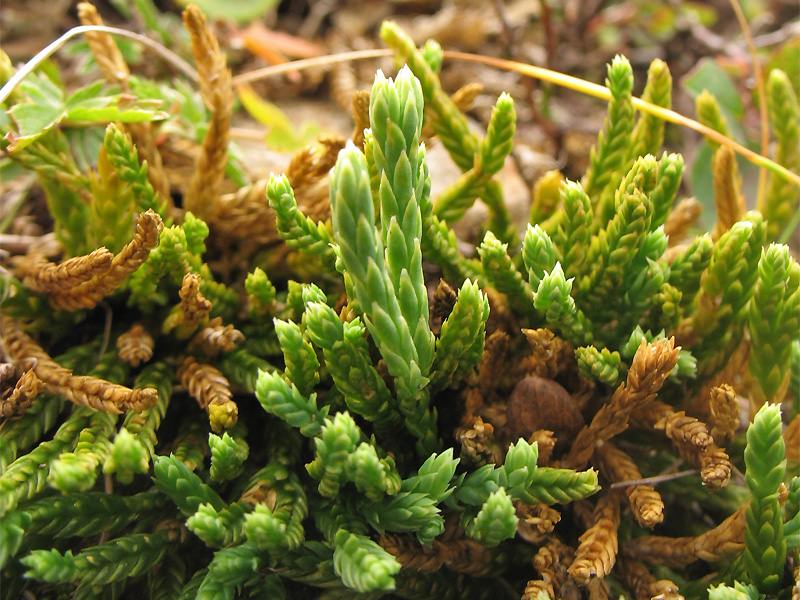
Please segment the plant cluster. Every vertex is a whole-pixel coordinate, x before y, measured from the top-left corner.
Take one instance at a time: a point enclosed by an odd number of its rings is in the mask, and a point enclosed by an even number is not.
[[[382,37],[405,65],[392,80],[378,72],[368,97],[353,102],[357,129],[351,141],[330,136],[297,154],[284,175],[250,181],[229,141],[234,92],[224,54],[196,6],[183,13],[199,78],[199,99],[183,82],[170,85],[134,77],[109,34],[93,31],[86,37],[105,80],[68,95],[46,75],[30,76],[9,96],[1,120],[6,158],[35,175],[47,201],[62,260],[43,245],[15,258],[3,276],[0,460],[0,555],[3,595],[86,598],[487,598],[502,593],[524,598],[734,598],[785,597],[798,572],[800,477],[787,478],[786,465],[798,466],[800,442],[800,268],[787,246],[772,243],[798,205],[797,189],[774,172],[758,211],[745,212],[734,154],[726,145],[715,148],[713,168],[718,219],[713,232],[693,236],[694,203],[677,199],[683,168],[681,155],[661,153],[664,122],[634,112],[632,68],[621,56],[608,67],[609,110],[582,182],[549,172],[535,188],[530,221],[522,233],[508,215],[498,174],[513,146],[516,118],[512,97],[499,96],[484,136],[470,129],[458,102],[444,92],[438,77],[443,50],[431,41],[419,50],[394,23],[384,23]],[[777,135],[776,161],[798,172],[798,103],[787,76],[771,72],[768,100]],[[464,175],[433,199],[425,142],[443,144]],[[470,256],[450,229],[479,198],[490,209],[485,235]],[[671,103],[671,77],[664,62],[652,63],[642,99],[666,109]],[[77,154],[77,122],[109,122],[88,165]],[[725,126],[712,95],[697,100],[703,122],[723,131]],[[83,24],[102,24],[92,4],[80,4]],[[14,73],[5,57],[0,72],[4,82]]]

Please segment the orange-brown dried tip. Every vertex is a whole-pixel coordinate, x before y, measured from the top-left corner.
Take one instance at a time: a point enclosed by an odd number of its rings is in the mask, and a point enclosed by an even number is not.
[[[580,543],[576,553],[575,559],[568,569],[569,574],[580,584],[586,585],[592,577],[602,578],[609,574],[616,561],[618,546],[618,531],[620,516],[619,497],[613,492],[600,498],[593,512],[593,523],[585,533],[579,538]]]
[[[145,262],[151,250],[158,245],[159,236],[163,229],[163,223],[160,216],[151,209],[139,214],[133,239],[112,259],[110,267],[106,271],[94,275],[90,280],[64,291],[54,291],[49,298],[51,306],[57,309],[73,310],[94,308],[101,300],[122,285],[125,279]]]

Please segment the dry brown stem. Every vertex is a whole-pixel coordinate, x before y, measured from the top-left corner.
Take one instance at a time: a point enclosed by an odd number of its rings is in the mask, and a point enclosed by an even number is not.
[[[610,402],[600,408],[590,424],[579,432],[569,452],[563,461],[563,466],[567,468],[582,469],[590,458],[599,442],[607,441],[627,428],[630,415],[634,410],[646,407],[655,397],[669,374],[677,363],[680,347],[675,347],[673,337],[650,343],[642,342],[635,355],[626,381],[617,388]]]
[[[364,143],[364,130],[370,127],[369,116],[369,109],[370,93],[365,90],[360,90],[352,93],[352,112],[354,120],[354,130],[351,138],[356,147],[363,149]]]
[[[149,361],[153,354],[154,346],[154,339],[141,323],[136,323],[127,331],[120,335],[117,339],[116,345],[120,358],[133,367],[138,367],[141,363]]]
[[[7,398],[3,398],[0,402],[0,418],[18,417],[22,415],[32,404],[35,398],[44,386],[44,382],[38,378],[33,370],[30,369],[24,372]]]
[[[119,49],[110,34],[97,31],[89,31],[84,34],[94,57],[104,77],[107,81],[127,87],[128,78],[130,73],[127,65]],[[78,15],[82,25],[103,25],[103,20],[99,15],[94,5],[88,2],[80,2],[78,6]]]
[[[552,598],[571,598],[576,597],[577,590],[568,580],[567,565],[574,559],[574,550],[561,542],[558,538],[550,537],[545,545],[541,546],[533,560],[534,566],[541,576],[539,580],[530,580],[527,584],[521,600],[535,600],[542,591]],[[577,597],[581,597],[578,592]]]
[[[588,596],[589,600],[608,600],[610,591],[604,579],[598,578],[592,578],[587,582]]]
[[[571,345],[561,338],[555,336],[553,332],[545,328],[538,329],[522,329],[531,347],[531,354],[523,360],[522,370],[527,376],[534,375],[547,379],[552,379],[569,364],[574,361],[574,351]]]
[[[114,254],[102,246],[88,254],[67,259],[57,264],[48,261],[42,253],[32,252],[18,259],[16,265],[17,276],[21,279],[24,285],[30,289],[45,294],[66,291],[88,281],[94,277],[107,271],[111,266]]]
[[[440,334],[442,322],[451,314],[457,298],[457,294],[449,284],[444,279],[440,279],[439,283],[434,293],[431,308],[430,326],[433,333],[437,336]]]
[[[664,600],[683,600],[677,585],[669,580],[657,580],[650,572],[646,565],[636,560],[620,557],[615,568],[615,575],[619,574],[626,585],[634,594],[637,600],[650,600],[657,597]]]
[[[207,410],[212,428],[216,433],[235,425],[238,416],[238,408],[231,398],[230,384],[221,372],[211,365],[198,363],[194,357],[189,356],[184,361],[177,374],[182,384],[203,409]]]
[[[726,146],[721,146],[714,154],[712,167],[714,187],[714,196],[717,215],[717,221],[712,231],[712,239],[715,241],[745,215],[745,202],[741,192],[741,181],[734,151]]]
[[[685,237],[688,232],[696,223],[702,212],[702,205],[694,198],[683,198],[669,214],[664,225],[664,231],[669,237],[669,247],[673,247],[681,240]]]
[[[216,317],[207,323],[207,325],[194,337],[193,344],[199,345],[208,355],[215,355],[221,351],[228,352],[234,349],[238,343],[244,340],[244,335],[231,324],[223,325],[221,317]]]
[[[696,418],[687,416],[683,411],[676,412],[669,406],[660,402],[655,402],[646,410],[639,410],[634,413],[632,421],[644,429],[650,428],[663,429],[683,459],[700,469],[703,483],[711,492],[727,486],[730,480],[731,466],[727,453],[716,444],[713,438],[708,432],[707,426]]]
[[[649,536],[638,538],[627,543],[623,547],[622,553],[626,557],[643,560],[652,564],[661,564],[673,567],[685,566],[699,559],[715,561],[725,556],[737,555],[744,550],[744,540],[745,518],[747,506],[745,504],[718,526],[697,537],[686,537],[674,538],[659,536]]]
[[[515,504],[516,511],[516,515],[519,519],[518,532],[526,541],[537,544],[544,540],[545,536],[553,531],[556,523],[560,522],[561,518],[561,514],[553,508],[545,504],[539,503],[531,505],[518,500]]]
[[[579,539],[580,543],[576,552],[575,559],[568,569],[568,573],[581,585],[586,585],[592,577],[602,578],[609,574],[615,562],[618,549],[618,531],[620,516],[619,496],[614,491],[601,497],[595,507],[592,517],[593,523],[585,533],[581,535]]]
[[[164,227],[160,215],[149,209],[139,215],[133,240],[126,245],[120,252],[113,257],[111,265],[105,272],[97,274],[89,280],[62,292],[54,292],[49,298],[51,306],[57,309],[73,310],[94,308],[98,302],[120,286],[129,275],[139,268],[149,255],[150,251],[158,245],[159,236]]]
[[[610,443],[607,442],[597,448],[593,456],[593,460],[601,474],[613,483],[638,480],[642,478],[639,470],[629,455]],[[629,502],[635,518],[639,524],[652,529],[655,525],[663,521],[664,504],[660,494],[650,485],[639,484],[626,487],[624,490]]]
[[[731,385],[725,383],[718,386],[712,387],[710,391],[709,409],[712,423],[711,436],[719,443],[725,445],[732,441],[739,425],[739,403],[735,391]]]
[[[494,427],[489,423],[485,423],[481,417],[475,417],[470,426],[466,427],[460,427],[456,430],[455,434],[461,446],[461,450],[460,455],[463,460],[475,465],[482,465],[490,463],[497,463],[500,459],[492,446],[493,439]]]
[[[491,552],[476,541],[465,536],[463,531],[458,527],[455,519],[447,518],[444,534],[432,542],[431,546],[422,546],[408,536],[389,534],[381,536],[378,541],[382,548],[394,556],[405,568],[425,573],[430,573],[440,570],[444,565],[454,572],[481,576],[490,572],[492,559]]]
[[[92,376],[77,376],[57,363],[29,336],[25,333],[17,322],[5,317],[2,321],[3,340],[11,358],[18,364],[27,365],[44,384],[42,389],[48,393],[62,397],[76,404],[89,407],[95,410],[118,414],[126,410],[133,410],[137,412],[154,405],[157,399],[157,390],[153,388],[132,389]]]
[[[184,207],[200,218],[207,221],[214,215],[227,162],[227,151],[230,138],[231,119],[234,96],[230,71],[227,69],[225,55],[220,49],[217,39],[206,24],[206,17],[196,5],[190,5],[183,11],[183,20],[191,38],[192,51],[198,73],[201,95],[204,102],[211,112],[211,120],[184,199]]]
[[[506,361],[509,343],[508,335],[504,332],[500,330],[496,330],[489,335],[486,339],[484,347],[484,352],[479,362],[478,369],[478,387],[484,395],[491,393],[499,386],[506,371]]]
[[[221,195],[215,209],[213,220],[215,229],[223,234],[225,238],[233,238],[255,246],[263,246],[273,243],[280,239],[277,229],[274,213],[270,207],[266,198],[266,192],[267,180],[261,180],[252,185],[241,188],[235,192]]]
[[[209,314],[213,304],[200,293],[200,283],[201,279],[200,275],[192,273],[187,273],[184,276],[179,293],[180,299],[180,310],[182,317],[182,325],[189,329],[195,329]]]
[[[550,462],[557,441],[554,435],[554,431],[543,429],[539,429],[532,433],[528,440],[529,444],[537,443],[539,453],[537,463],[538,466],[548,466]]]

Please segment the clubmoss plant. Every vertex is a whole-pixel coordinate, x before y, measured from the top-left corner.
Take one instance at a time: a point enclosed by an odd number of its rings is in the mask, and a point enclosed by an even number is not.
[[[608,67],[609,113],[581,183],[551,172],[542,182],[521,242],[502,199],[500,170],[512,148],[516,121],[512,97],[500,95],[483,136],[473,132],[438,78],[443,52],[435,42],[418,49],[394,23],[385,23],[381,34],[406,65],[392,79],[379,72],[369,94],[368,129],[300,151],[285,174],[254,182],[241,171],[229,140],[233,93],[224,53],[194,6],[185,15],[200,76],[202,104],[185,83],[166,84],[136,78],[110,49],[102,74],[123,79],[68,95],[49,79],[31,77],[8,98],[1,120],[7,157],[36,175],[46,197],[63,257],[33,250],[10,261],[0,280],[3,301],[0,418],[0,582],[2,597],[152,598],[490,598],[507,589],[524,598],[599,597],[608,588],[627,597],[746,598],[788,595],[800,545],[800,478],[787,476],[797,465],[800,268],[787,245],[770,244],[794,210],[787,186],[775,177],[758,212],[738,211],[738,179],[720,147],[716,159],[719,222],[713,232],[688,237],[680,193],[683,158],[661,151],[663,121],[634,111],[632,67],[620,56]],[[433,198],[423,137],[431,130],[464,173],[454,185]],[[450,228],[479,197],[491,215],[472,257]],[[76,114],[84,121],[114,120],[99,134],[91,167],[79,167],[71,143]],[[785,77],[773,70],[768,89],[772,118],[797,125],[797,105]],[[197,165],[189,176],[147,140],[158,134],[193,145]],[[663,61],[649,70],[644,99],[668,109],[672,80]],[[795,169],[796,126],[779,135],[776,159]],[[714,97],[701,95],[702,120],[725,131]],[[184,212],[162,196],[164,177],[186,200]],[[94,31],[91,50],[116,47],[108,34]],[[43,97],[53,110],[46,123],[31,119]],[[84,4],[81,18],[98,25],[97,13]]]

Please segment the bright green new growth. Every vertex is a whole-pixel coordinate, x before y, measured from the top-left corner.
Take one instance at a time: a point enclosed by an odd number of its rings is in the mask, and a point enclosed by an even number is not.
[[[380,179],[378,193],[380,212],[381,231],[386,251],[386,267],[399,302],[402,316],[408,323],[419,358],[419,368],[425,377],[433,360],[434,338],[428,326],[428,302],[422,269],[421,252],[422,222],[420,208],[430,190],[427,166],[419,141],[422,127],[423,99],[419,82],[407,67],[400,70],[394,82],[385,79],[380,71],[377,76],[370,96],[370,122],[374,139],[371,158],[375,165]]]
[[[299,429],[304,436],[311,437],[315,436],[321,429],[323,421],[327,415],[329,407],[325,406],[321,409],[317,409],[316,400],[316,394],[312,394],[307,398],[300,394],[295,385],[288,382],[276,373],[269,373],[262,371],[258,377],[255,394],[264,409],[285,421],[290,425]]]
[[[249,453],[249,446],[241,435],[230,436],[226,431],[221,437],[213,433],[209,433],[209,446],[211,453],[211,459],[210,476],[213,481],[222,481],[234,479],[243,471],[243,464]]]
[[[248,489],[259,489],[265,487],[275,492],[274,505],[270,508],[265,502],[257,502],[253,511],[244,516],[244,529],[249,541],[276,556],[295,550],[303,543],[305,535],[302,522],[308,514],[308,502],[304,491],[296,474],[288,470],[286,466],[274,461],[253,475],[248,485]]]
[[[202,481],[198,475],[194,473],[174,455],[156,457],[154,461],[154,473],[153,480],[157,488],[171,498],[181,512],[188,517],[196,513],[202,504],[208,504],[216,510],[220,510],[226,506],[217,493]]]
[[[433,358],[434,339],[428,324],[427,292],[423,281],[420,244],[421,226],[420,200],[427,192],[427,173],[423,154],[416,143],[421,129],[421,92],[412,75],[407,70],[395,83],[377,76],[374,90],[377,99],[371,100],[370,116],[375,133],[372,158],[380,178],[379,193],[381,229],[379,233],[374,223],[374,208],[367,158],[350,143],[339,155],[331,181],[331,198],[334,235],[338,244],[340,259],[352,282],[355,298],[363,311],[366,324],[395,382],[399,408],[409,430],[417,439],[420,455],[428,454],[437,444],[435,429],[436,413],[428,408],[428,392],[424,390]],[[392,180],[399,190],[392,189]]]
[[[767,80],[766,99],[773,132],[777,142],[775,161],[793,172],[800,172],[800,106],[789,76],[779,69],[772,69]],[[770,240],[777,239],[782,227],[789,223],[798,206],[798,195],[796,186],[770,173],[769,185],[765,194],[759,199],[757,207],[767,221],[767,235]]]
[[[291,321],[285,321],[275,318],[274,323],[275,330],[284,356],[285,366],[284,376],[295,385],[300,393],[305,396],[309,395],[319,381],[319,376],[318,372],[319,364],[315,350],[309,342],[305,340],[300,326]]]
[[[348,409],[370,420],[378,427],[390,427],[397,424],[399,418],[393,407],[393,400],[389,389],[372,364],[364,335],[365,329],[359,318],[347,323],[343,323],[333,309],[323,302],[308,302],[303,318],[303,323],[306,328],[306,334],[313,344],[322,349],[326,366],[337,387],[344,395]]]
[[[507,295],[510,302],[518,312],[532,314],[533,291],[517,269],[507,251],[508,245],[500,242],[491,231],[487,231],[486,235],[477,250],[486,276],[498,291]]]
[[[611,352],[606,348],[598,349],[593,346],[582,347],[576,348],[575,354],[581,374],[588,379],[595,379],[600,381],[611,387],[615,387],[621,382],[623,375],[622,360],[619,352],[615,351]]]
[[[138,534],[117,538],[105,544],[88,548],[74,556],[70,550],[63,555],[56,550],[35,550],[20,561],[29,568],[27,576],[42,581],[52,582],[65,581],[77,581],[84,585],[100,586],[144,573],[163,560],[168,548],[168,533]]]
[[[777,490],[785,477],[785,446],[781,432],[780,406],[766,403],[757,413],[747,432],[747,446],[744,453],[746,467],[745,480],[751,496],[746,516],[744,563],[750,581],[763,593],[774,593],[779,589],[786,553],[786,541],[783,537],[783,523]]]
[[[638,117],[631,136],[632,142],[628,157],[629,161],[648,154],[656,155],[663,143],[664,121],[648,113],[639,113]],[[672,84],[672,77],[666,62],[656,58],[649,66],[645,88],[641,96],[642,100],[667,109],[671,108]]]
[[[772,244],[764,250],[758,264],[758,280],[755,292],[749,306],[749,327],[751,342],[749,368],[767,401],[780,401],[779,391],[787,380],[790,370],[792,342],[800,337],[800,265],[791,257],[788,246]]]
[[[592,199],[596,214],[597,227],[603,227],[613,216],[613,207],[606,198],[613,197],[616,182],[623,169],[627,168],[626,161],[631,145],[631,137],[634,126],[634,111],[632,103],[633,74],[631,66],[627,58],[617,55],[609,66],[606,84],[612,95],[603,132],[599,134],[597,144],[592,149],[590,157],[590,165],[584,177],[583,186],[586,193]]]
[[[519,520],[515,513],[515,509],[511,499],[503,487],[491,493],[476,516],[466,527],[466,534],[488,547],[494,547],[504,540],[512,537],[516,534],[517,526]]]
[[[485,325],[489,315],[489,306],[488,299],[477,284],[467,279],[459,290],[456,302],[450,315],[443,321],[436,347],[436,357],[431,385],[435,391],[457,382],[455,378],[465,377],[476,366],[483,353],[485,337]]]
[[[527,229],[522,248],[523,261],[528,272],[528,280],[533,291],[538,288],[545,272],[552,272],[557,260],[556,250],[549,236],[538,224],[533,226],[529,224]]]
[[[730,133],[727,121],[723,115],[716,97],[707,90],[704,90],[695,100],[697,115],[699,122],[708,127],[730,138]],[[710,148],[715,151],[720,147],[719,143],[707,137],[706,141]]]
[[[746,317],[746,309],[754,290],[758,271],[757,267],[765,236],[764,221],[758,213],[747,213],[746,219],[737,223],[716,242],[710,263],[701,283],[701,292],[692,322],[693,329],[700,338],[692,350],[698,360],[698,367],[701,374],[713,373],[721,367],[720,363],[740,341]]]
[[[567,276],[574,277],[586,271],[584,264],[587,248],[590,242],[593,219],[593,210],[591,202],[580,183],[567,181],[562,189],[561,195],[563,216],[559,221],[558,229],[554,236],[555,245],[563,251],[563,267]]]
[[[384,550],[376,543],[364,536],[351,533],[341,528],[336,534],[333,559],[334,571],[339,575],[346,586],[358,592],[367,592],[377,590],[391,590],[395,588],[394,575],[400,571],[401,566],[393,556]]]
[[[61,491],[87,491],[93,487],[97,476],[102,456],[108,453],[110,439],[115,427],[116,417],[107,413],[99,412],[91,416],[88,425],[80,433],[73,451],[63,453],[55,460],[51,462],[48,483],[53,487]]]
[[[271,208],[275,211],[278,231],[286,242],[289,247],[311,254],[318,254],[329,260],[333,260],[333,252],[330,247],[331,241],[331,234],[329,226],[321,222],[315,222],[301,212],[294,197],[294,193],[287,177],[283,174],[279,175],[272,174],[266,190],[266,194]]]
[[[147,176],[147,163],[138,161],[138,153],[129,136],[121,131],[113,122],[107,127],[104,145],[108,160],[115,170],[117,178],[130,186],[137,213],[152,209],[160,215],[165,218],[166,205],[164,201],[159,202],[159,197],[150,183]]]

